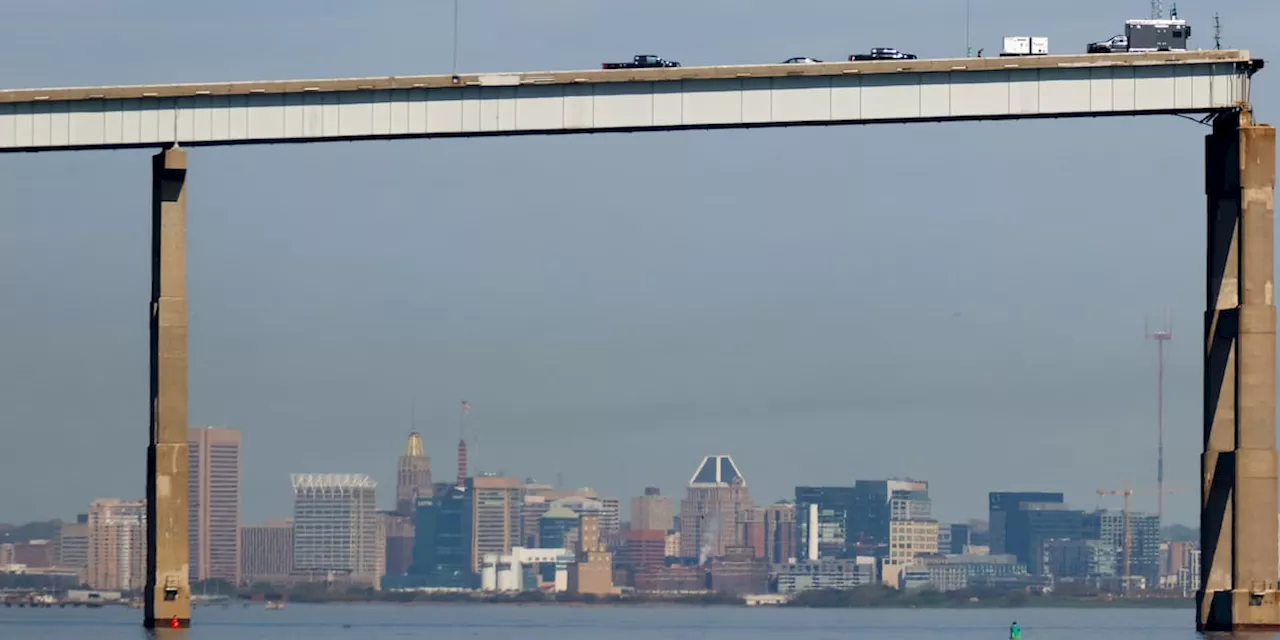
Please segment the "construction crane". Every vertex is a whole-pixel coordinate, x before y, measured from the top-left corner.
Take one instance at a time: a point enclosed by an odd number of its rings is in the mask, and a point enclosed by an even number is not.
[[[1131,581],[1131,557],[1132,541],[1131,518],[1131,496],[1155,493],[1160,495],[1178,493],[1177,489],[1166,489],[1155,491],[1131,489],[1127,480],[1123,489],[1097,489],[1098,496],[1122,496],[1123,500],[1122,518],[1123,540],[1123,582],[1122,587],[1123,591],[1128,592]]]

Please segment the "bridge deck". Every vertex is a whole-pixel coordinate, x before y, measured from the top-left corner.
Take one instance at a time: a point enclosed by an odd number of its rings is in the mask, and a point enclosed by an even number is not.
[[[1236,108],[1248,100],[1250,56],[1246,50],[1165,53],[850,62],[477,74],[365,78],[8,90],[0,91],[0,152],[159,146],[177,141],[187,146],[427,137],[540,134],[828,124],[1208,112]]]

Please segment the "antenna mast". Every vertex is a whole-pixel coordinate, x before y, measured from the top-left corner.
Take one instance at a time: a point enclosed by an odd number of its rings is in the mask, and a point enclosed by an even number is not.
[[[1163,402],[1165,357],[1165,343],[1173,339],[1171,316],[1167,312],[1161,329],[1150,331],[1148,326],[1146,333],[1147,339],[1155,341],[1157,346],[1157,412],[1156,416],[1158,436],[1157,461],[1157,516],[1163,522],[1164,477],[1163,470]]]
[[[1215,13],[1214,20],[1214,36],[1215,50],[1221,50],[1221,37],[1222,33],[1220,17],[1218,13]]]
[[[1151,0],[1151,12],[1150,19],[1157,20],[1163,19],[1163,4],[1162,0]]]

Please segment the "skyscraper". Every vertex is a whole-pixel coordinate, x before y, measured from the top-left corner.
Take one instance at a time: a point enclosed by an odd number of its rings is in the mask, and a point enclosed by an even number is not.
[[[520,479],[491,476],[467,478],[468,492],[473,497],[474,513],[472,571],[479,573],[480,561],[486,554],[509,555],[512,548],[521,544],[521,534],[524,484]]]
[[[433,497],[418,497],[415,510],[415,543],[410,574],[418,578],[417,582],[426,586],[453,587],[470,587],[476,584],[474,553],[474,496],[467,488],[447,484],[439,487]]]
[[[680,504],[681,557],[706,559],[723,556],[725,548],[735,546],[737,539],[737,513],[753,506],[747,488],[746,481],[729,455],[711,455],[704,458],[689,482],[686,497]]]
[[[129,501],[114,499],[99,499],[91,502],[88,523],[89,538],[86,581],[91,588],[106,590],[140,590],[146,583],[147,552],[146,545],[146,502],[141,500]]]
[[[384,541],[380,539],[384,532],[377,515],[375,494],[376,482],[364,474],[292,474],[291,479],[295,496],[293,527],[293,568],[295,572],[324,575],[331,573],[377,586],[384,569]]]
[[[670,531],[674,525],[674,508],[670,498],[661,494],[660,489],[653,487],[647,487],[643,495],[631,498],[631,531]]]
[[[430,458],[426,454],[421,436],[416,431],[409,434],[405,454],[399,458],[398,467],[396,497],[396,513],[403,516],[412,516],[416,497],[431,497],[433,493],[432,477],[430,467]]]
[[[188,428],[189,460],[189,549],[190,577],[192,581],[215,579],[224,580],[234,585],[240,582],[239,522],[241,435],[237,429],[216,427]]]

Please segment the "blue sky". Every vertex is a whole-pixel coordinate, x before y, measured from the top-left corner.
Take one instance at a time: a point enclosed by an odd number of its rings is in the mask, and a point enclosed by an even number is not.
[[[1143,340],[1143,319],[1170,310],[1176,323],[1167,378],[1166,443],[1169,518],[1195,521],[1201,413],[1199,347],[1204,247],[1201,126],[1178,118],[1150,118],[329,144],[192,150],[190,179],[191,423],[239,426],[245,437],[243,520],[254,521],[290,512],[289,472],[366,472],[378,479],[383,503],[393,500],[394,466],[415,412],[439,477],[452,477],[459,399],[475,405],[469,425],[480,467],[629,496],[652,484],[678,495],[703,454],[732,453],[759,501],[788,497],[793,486],[908,475],[930,479],[938,515],[949,520],[984,515],[987,490],[1064,490],[1072,502],[1091,509],[1096,488],[1155,485],[1155,346]],[[0,156],[0,449],[0,521],[72,516],[96,496],[141,496],[147,415],[148,151]],[[452,2],[286,0],[205,4],[128,1],[47,0],[0,7],[0,46],[6,87],[333,77],[449,72],[452,58]],[[587,68],[644,51],[692,64],[773,61],[799,55],[836,60],[871,46],[896,46],[931,58],[964,54],[964,3],[957,0],[874,2],[771,0],[462,0],[458,53],[463,72]],[[1063,53],[1121,32],[1123,20],[1147,13],[1141,0],[1057,2],[972,0],[971,41],[993,53],[1005,34],[1045,35]],[[1212,11],[1224,17],[1224,44],[1274,58],[1275,2],[1179,2],[1200,47],[1212,47]],[[1254,96],[1260,120],[1273,117],[1279,96],[1269,68],[1257,77]]]

